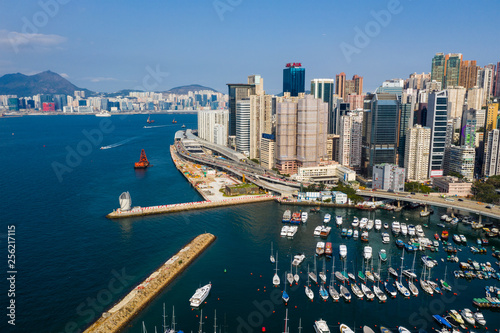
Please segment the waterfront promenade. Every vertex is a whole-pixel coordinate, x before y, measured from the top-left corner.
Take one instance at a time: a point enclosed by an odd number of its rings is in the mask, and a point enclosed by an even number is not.
[[[162,266],[136,287],[120,301],[114,305],[111,309],[106,312],[84,332],[89,333],[111,333],[118,332],[122,329],[159,293],[168,285],[196,259],[209,245],[215,241],[216,237],[209,233],[199,235],[162,265]]]

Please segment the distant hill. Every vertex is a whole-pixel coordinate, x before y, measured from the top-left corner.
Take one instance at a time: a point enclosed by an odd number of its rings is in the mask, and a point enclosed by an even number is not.
[[[74,90],[81,90],[85,91],[86,95],[91,95],[95,93],[86,89],[79,88],[58,74],[50,71],[46,71],[30,76],[19,73],[3,75],[0,79],[0,95],[16,95],[19,97],[32,96],[38,94],[59,94],[74,95]]]
[[[207,90],[215,92],[217,92],[215,89],[195,84],[190,85],[182,86],[181,86],[173,88],[167,91],[168,93],[181,94],[186,94],[189,92],[193,92],[203,90]]]

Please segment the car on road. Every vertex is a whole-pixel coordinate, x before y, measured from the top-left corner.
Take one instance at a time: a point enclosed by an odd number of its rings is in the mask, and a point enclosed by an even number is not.
[[[485,208],[491,209],[492,207],[490,205],[486,205]]]
[[[463,199],[459,198],[458,197],[458,201],[465,201]]]
[[[411,192],[411,195],[415,195],[415,192]]]
[[[446,201],[454,201],[454,199],[449,198],[445,198]]]

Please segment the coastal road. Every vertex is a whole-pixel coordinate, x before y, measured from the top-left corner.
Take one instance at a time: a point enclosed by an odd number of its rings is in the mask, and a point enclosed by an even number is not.
[[[452,197],[444,198],[434,195],[428,195],[417,193],[413,195],[409,192],[401,192],[393,193],[379,190],[373,191],[360,190],[356,193],[362,196],[398,200],[409,202],[413,202],[432,205],[440,207],[448,208],[475,213],[481,216],[486,216],[500,220],[500,207],[495,206],[480,202],[459,198],[463,201],[459,201],[457,197]],[[488,206],[492,208],[485,208]]]

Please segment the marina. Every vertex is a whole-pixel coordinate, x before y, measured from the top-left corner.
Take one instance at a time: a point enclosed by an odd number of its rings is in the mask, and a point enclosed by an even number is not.
[[[487,237],[486,231],[463,222],[453,223],[440,220],[440,216],[452,214],[444,208],[432,207],[436,212],[422,219],[418,210],[403,209],[399,212],[383,210],[359,210],[355,208],[267,201],[212,209],[189,209],[180,214],[154,214],[139,218],[128,218],[111,221],[104,218],[104,212],[117,205],[118,194],[128,190],[135,201],[152,205],[200,202],[200,195],[175,168],[164,139],[169,136],[168,128],[145,129],[158,144],[150,145],[133,141],[115,148],[100,150],[88,160],[89,170],[87,175],[76,168],[63,184],[48,192],[41,201],[31,198],[37,212],[44,211],[44,206],[51,207],[51,200],[57,200],[68,207],[63,218],[54,217],[43,223],[33,215],[13,214],[16,208],[6,211],[11,220],[20,218],[25,226],[22,232],[41,248],[44,242],[52,242],[54,250],[45,249],[56,261],[79,262],[62,272],[39,260],[35,254],[28,262],[33,269],[22,274],[39,285],[25,284],[26,292],[35,296],[29,306],[33,318],[20,318],[23,331],[37,331],[37,327],[47,327],[47,331],[64,331],[63,324],[74,322],[83,330],[89,324],[74,310],[89,297],[97,297],[113,276],[109,270],[125,268],[128,274],[134,277],[121,293],[113,294],[104,311],[109,309],[150,276],[164,261],[195,236],[206,231],[217,235],[217,241],[192,265],[160,292],[122,331],[128,333],[140,332],[144,321],[149,333],[160,327],[163,302],[170,310],[174,305],[177,327],[186,332],[197,331],[202,309],[205,328],[214,324],[214,313],[217,309],[217,323],[224,333],[240,330],[278,332],[282,330],[287,307],[290,330],[297,332],[300,319],[305,331],[312,331],[314,322],[323,318],[332,332],[339,332],[339,321],[359,332],[364,325],[374,328],[384,326],[396,333],[398,325],[415,332],[422,328],[430,332],[440,327],[430,315],[419,314],[419,309],[440,306],[436,312],[444,318],[452,308],[460,312],[467,308],[476,316],[479,305],[488,329],[499,327],[498,313],[485,306],[495,303],[495,298],[486,295],[485,287],[498,285],[495,278],[477,278],[487,261],[498,273],[497,258],[492,256],[500,245],[497,237]],[[317,241],[325,241],[325,255],[317,259],[317,267],[320,271],[326,258],[326,288],[331,283],[333,260],[337,272],[356,273],[357,285],[361,288],[357,273],[363,269],[374,273],[380,270],[381,281],[378,286],[388,297],[384,304],[377,299],[369,302],[351,294],[351,281],[340,281],[334,273],[333,289],[339,294],[338,302],[321,300],[320,287],[311,283],[312,302],[303,289],[307,281],[307,265],[313,268]],[[449,245],[440,242],[437,251],[417,249],[404,257],[403,269],[411,268],[415,252],[416,285],[421,293],[408,299],[398,294],[392,299],[383,284],[394,289],[394,278],[387,273],[391,264],[399,278],[401,250],[394,242],[398,238],[408,245],[410,230],[409,225],[420,226],[426,238],[434,239],[433,235],[447,229],[450,236]],[[420,277],[423,270],[422,255],[428,255],[439,263],[431,269],[431,278],[435,283],[444,277],[453,290],[432,296],[421,290]],[[297,224],[298,230],[293,238],[280,237],[284,211],[306,211],[319,206],[321,211],[309,215],[306,223]],[[284,286],[273,288],[272,281],[276,264],[269,263],[271,241],[274,254],[279,251],[278,272],[282,283],[295,256],[304,256],[293,265],[294,283],[285,287],[290,300],[286,307],[281,297]],[[353,216],[374,221],[374,227],[369,232],[369,244],[340,235],[343,227],[352,229]],[[340,229],[331,221],[332,230],[325,239],[315,238],[312,231],[323,224],[325,214],[343,217]],[[199,310],[191,308],[189,300],[197,289],[210,281],[214,286]],[[127,130],[119,129],[103,145],[138,135],[136,122],[131,115]],[[143,147],[147,151],[149,161],[156,166],[144,172],[131,167]],[[408,236],[394,237],[389,229],[394,220],[408,225]],[[373,265],[362,267],[361,258],[366,244],[373,248]],[[249,323],[249,315],[259,312],[264,320],[257,327]],[[459,263],[467,263],[477,261],[480,270],[462,270]],[[41,180],[43,191],[54,184],[50,180],[53,174],[47,174]],[[470,246],[478,247],[477,238],[488,252],[484,254],[470,252]],[[468,244],[453,244],[453,234],[465,235]],[[56,127],[78,134],[81,129],[71,128],[69,120]],[[54,293],[54,288],[62,289],[58,302],[45,303]],[[62,188],[73,188],[75,182],[83,182],[77,193],[65,193]],[[387,262],[379,264],[378,258],[381,249],[386,249]],[[168,123],[168,115],[156,115],[157,124]],[[381,231],[389,232],[390,242],[385,245],[382,241]],[[326,257],[326,243],[332,243],[331,260]],[[261,304],[271,305],[272,311],[262,312],[258,310]],[[42,309],[41,313],[53,313],[54,320],[46,318],[35,309]],[[341,261],[339,247],[345,244],[345,259]],[[6,203],[14,207],[16,196],[6,198]],[[376,282],[367,281],[367,286],[375,293]],[[377,231],[377,219],[388,228]],[[40,180],[28,177],[30,183],[40,185]],[[451,245],[456,252],[452,254],[443,250]],[[82,270],[93,279],[81,278]],[[391,312],[391,317],[380,317],[383,312]],[[404,275],[401,282],[408,288],[408,282]],[[470,214],[471,221],[478,221],[477,215]],[[49,238],[45,228],[55,231]],[[459,261],[447,261],[453,254]],[[496,222],[483,217],[482,223]],[[242,300],[242,292],[252,297]],[[179,124],[190,122],[180,117]],[[107,168],[117,175],[102,172]],[[50,162],[58,158],[48,154]],[[93,127],[90,122],[79,126]],[[275,293],[279,302],[273,303]],[[16,173],[9,166],[6,171]],[[488,331],[482,327],[474,331]],[[484,245],[482,240],[487,238],[488,244]]]

